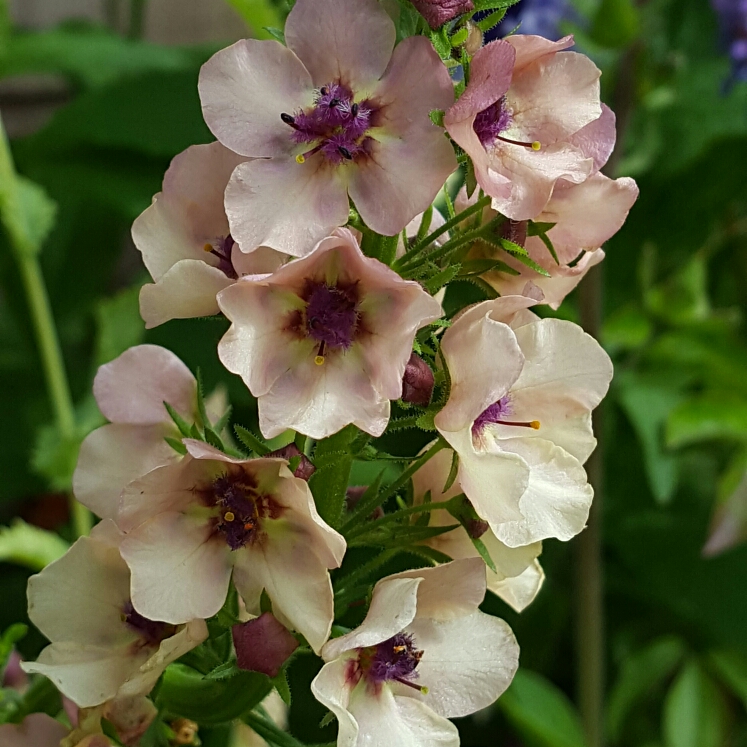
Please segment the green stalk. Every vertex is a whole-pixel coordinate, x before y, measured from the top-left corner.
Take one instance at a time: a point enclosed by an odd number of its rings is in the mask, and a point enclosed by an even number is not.
[[[340,531],[345,537],[361,518],[366,516],[379,505],[384,503],[402,487],[406,484],[411,477],[416,472],[439,451],[448,446],[441,438],[416,460],[382,493],[371,496],[371,500],[364,505],[362,500],[353,514],[343,526]]]
[[[452,219],[448,220],[445,224],[431,233],[415,245],[414,248],[393,264],[394,269],[399,269],[406,264],[408,264],[420,254],[439,237],[452,229],[468,217],[481,210],[489,204],[491,199],[488,195],[479,200],[473,205],[458,214]]]
[[[242,717],[242,720],[249,726],[262,738],[274,747],[307,747],[292,736],[278,727],[274,722],[253,711]]]
[[[143,38],[145,26],[145,16],[147,0],[130,0],[130,18],[128,34],[129,39],[138,40]]]
[[[346,537],[348,541],[381,527],[405,517],[420,513],[431,512],[435,510],[448,510],[455,505],[454,498],[449,501],[425,503],[407,507],[386,515],[370,523],[353,528]]]
[[[74,407],[52,311],[38,256],[38,250],[24,230],[19,216],[22,209],[16,174],[3,124],[0,118],[0,173],[2,188],[0,195],[0,208],[3,214],[3,220],[18,267],[29,306],[47,386],[48,394],[53,408],[60,437],[65,440],[74,441],[76,437],[76,427]],[[92,515],[70,495],[69,499],[74,528],[77,536],[87,535],[92,525]]]

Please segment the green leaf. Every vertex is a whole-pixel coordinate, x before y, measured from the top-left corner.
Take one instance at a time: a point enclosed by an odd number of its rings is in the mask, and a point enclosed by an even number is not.
[[[436,430],[434,419],[437,413],[435,411],[427,410],[419,416],[416,421],[417,427],[425,431],[431,432]]]
[[[443,27],[436,31],[431,31],[429,36],[433,45],[440,57],[444,60],[451,58],[451,44],[446,27]]]
[[[515,253],[509,250],[504,246],[503,248],[509,253],[518,261],[544,277],[551,277],[550,273],[538,264],[527,255]]]
[[[667,446],[676,448],[706,441],[717,440],[730,440],[743,441],[747,440],[747,400],[723,391],[714,391],[685,401],[672,411],[667,420],[666,431]]]
[[[602,333],[602,338],[605,347],[610,353],[614,350],[634,350],[644,345],[651,337],[653,330],[652,322],[646,314],[636,305],[629,305],[619,309],[611,314],[604,322]]]
[[[425,282],[425,286],[429,293],[433,295],[445,285],[452,281],[460,272],[461,266],[459,263],[452,263],[440,272],[434,275]]]
[[[40,571],[48,564],[62,557],[69,547],[68,543],[56,534],[30,525],[19,519],[15,519],[10,526],[0,528],[0,561],[13,563],[27,567],[35,571]]]
[[[470,537],[470,540],[480,556],[486,564],[490,570],[494,573],[498,572],[495,564],[485,544],[478,538]]]
[[[283,29],[272,27],[264,27],[263,31],[264,29],[270,36],[272,38],[284,45],[285,45],[285,37]]]
[[[619,401],[635,429],[642,446],[647,475],[652,492],[659,503],[665,504],[670,500],[676,487],[679,469],[676,456],[666,453],[663,445],[664,425],[669,415],[685,396],[680,390],[682,384],[666,374],[645,376],[628,372],[623,372],[617,376],[617,391]]]
[[[611,742],[618,743],[621,738],[625,720],[637,704],[650,697],[658,686],[670,677],[684,656],[685,646],[680,639],[673,636],[659,639],[642,649],[625,658],[610,694],[607,707],[607,727]]]
[[[726,686],[741,699],[743,704],[747,707],[747,655],[740,651],[730,650],[711,651],[708,658],[712,668]]]
[[[441,492],[444,494],[451,488],[455,481],[458,474],[459,464],[459,456],[457,452],[453,450],[450,471],[445,484]]]
[[[55,222],[57,206],[42,187],[20,175],[16,175],[8,154],[8,158],[2,158],[0,165],[0,216],[11,240],[14,249],[27,255],[33,255],[40,251]]]
[[[18,623],[12,625],[5,629],[0,637],[0,681],[1,681],[9,658],[17,642],[24,638],[28,632],[28,626],[22,623]],[[0,701],[2,700],[2,696],[0,696]]]
[[[602,0],[593,20],[590,36],[597,43],[604,47],[613,48],[622,48],[630,44],[639,33],[640,23],[639,15],[633,0]]]
[[[459,276],[464,277],[479,276],[489,272],[497,271],[504,272],[513,275],[520,275],[519,271],[512,268],[503,261],[499,260],[484,258],[486,259],[473,259],[462,262]]]
[[[204,430],[205,438],[207,443],[221,451],[225,452],[225,446],[221,439],[215,431],[209,426],[205,426]]]
[[[487,32],[489,31],[502,21],[506,13],[506,9],[500,9],[479,20],[475,23],[482,32]]]
[[[723,747],[726,734],[726,713],[723,698],[714,683],[697,662],[693,660],[686,664],[669,691],[664,704],[663,721],[663,729],[666,747]]]
[[[283,28],[283,19],[275,6],[268,0],[226,0],[230,5],[239,13],[255,37],[259,39],[272,39],[275,35],[269,29]]]
[[[452,47],[457,47],[463,44],[467,40],[469,33],[468,29],[466,27],[462,27],[451,36],[450,41]]]
[[[244,427],[238,424],[234,426],[234,432],[238,439],[251,451],[255,452],[260,456],[264,456],[272,450],[250,431]]]
[[[283,701],[287,706],[291,706],[292,700],[292,696],[287,673],[288,666],[286,662],[277,676],[271,680],[273,686],[277,691]]]
[[[164,401],[163,404],[172,420],[184,437],[193,437],[194,433],[193,434],[194,425],[187,422],[168,402]]]
[[[549,222],[541,222],[529,221],[527,225],[527,236],[540,236],[546,233],[554,227],[557,223]]]
[[[218,666],[205,675],[205,679],[221,681],[235,677],[244,670],[239,669],[235,660],[230,660]]]
[[[429,112],[429,116],[433,124],[439,127],[444,127],[444,119],[445,113],[443,110],[435,109]]]
[[[268,677],[259,673],[242,671],[228,679],[212,679],[183,664],[176,663],[170,665],[166,670],[156,697],[157,706],[172,714],[192,719],[203,725],[215,725],[228,722],[245,714],[261,702],[272,689],[272,685]]]
[[[352,445],[359,432],[355,426],[349,425],[332,436],[317,442],[313,460],[317,469],[310,479],[309,484],[319,513],[324,520],[333,527],[339,526],[343,513],[349,477],[353,462]],[[334,455],[334,458],[328,461],[325,457]]]
[[[114,359],[129,348],[140,344],[144,338],[145,330],[139,309],[139,300],[140,286],[136,285],[98,303],[95,312],[97,331],[95,359],[97,367]]]
[[[520,668],[517,672],[511,685],[501,698],[497,701],[497,705],[503,712],[519,734],[527,740],[531,740],[539,747],[585,747],[586,743],[579,717],[570,701],[564,693],[542,675]]]
[[[178,453],[185,456],[188,452],[186,447],[181,440],[175,438],[169,437],[164,437],[164,440]]]

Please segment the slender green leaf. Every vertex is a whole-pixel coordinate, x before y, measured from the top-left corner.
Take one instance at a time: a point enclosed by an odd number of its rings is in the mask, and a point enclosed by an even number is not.
[[[283,28],[283,19],[275,6],[268,0],[226,0],[230,5],[239,13],[255,37],[261,39],[272,39],[276,37],[271,30]]]
[[[264,456],[272,450],[250,431],[244,427],[238,424],[234,426],[234,432],[238,439],[251,451],[255,452],[260,456]]]
[[[13,563],[27,567],[35,571],[39,571],[47,565],[61,557],[69,547],[68,543],[56,534],[30,525],[19,519],[15,519],[10,526],[0,528],[0,561]]]

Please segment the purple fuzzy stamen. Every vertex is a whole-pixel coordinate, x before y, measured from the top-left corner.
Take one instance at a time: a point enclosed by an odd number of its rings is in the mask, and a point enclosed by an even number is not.
[[[473,128],[483,146],[487,147],[493,145],[497,140],[499,135],[511,126],[512,116],[506,105],[505,95],[486,109],[482,111],[477,115],[473,124]]]
[[[417,674],[416,669],[423,655],[423,651],[416,649],[411,635],[400,633],[376,646],[367,668],[367,678],[373,683],[378,684],[388,681],[397,681],[421,689],[416,685],[408,681],[416,678]]]
[[[512,414],[512,409],[509,396],[507,395],[502,398],[484,410],[478,417],[473,424],[472,431],[474,435],[478,435],[484,428],[487,425],[502,421],[504,417]]]
[[[293,130],[292,138],[295,143],[314,146],[304,155],[305,159],[318,152],[322,153],[327,161],[337,165],[354,160],[366,151],[363,146],[367,132],[371,126],[371,120],[374,110],[369,101],[355,102],[353,92],[341,83],[334,83],[321,87],[317,93],[315,104],[308,110],[296,112],[293,116],[283,113],[280,118]]]
[[[164,622],[157,621],[153,621],[140,615],[134,608],[130,600],[124,606],[123,610],[124,622],[150,645],[158,645],[165,639],[172,636],[176,631],[175,626]]]
[[[231,255],[235,242],[230,234],[225,237],[205,245],[205,250],[218,258],[218,269],[231,279],[237,279],[238,275],[232,263]]]
[[[352,291],[324,284],[319,284],[314,286],[308,298],[308,304],[306,310],[306,324],[308,336],[323,344],[326,348],[339,349],[348,349],[352,343],[359,320],[359,315],[357,311],[357,299]]]

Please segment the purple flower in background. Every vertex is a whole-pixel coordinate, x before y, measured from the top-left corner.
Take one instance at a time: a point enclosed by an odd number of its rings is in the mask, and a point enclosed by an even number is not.
[[[711,0],[713,7],[718,14],[723,38],[731,58],[733,67],[732,74],[732,82],[736,80],[747,81],[747,0]]]
[[[508,10],[503,20],[485,35],[485,42],[504,37],[520,25],[520,33],[530,35],[538,35],[554,41],[560,39],[563,35],[559,28],[561,21],[569,17],[571,11],[567,0],[523,0]]]

